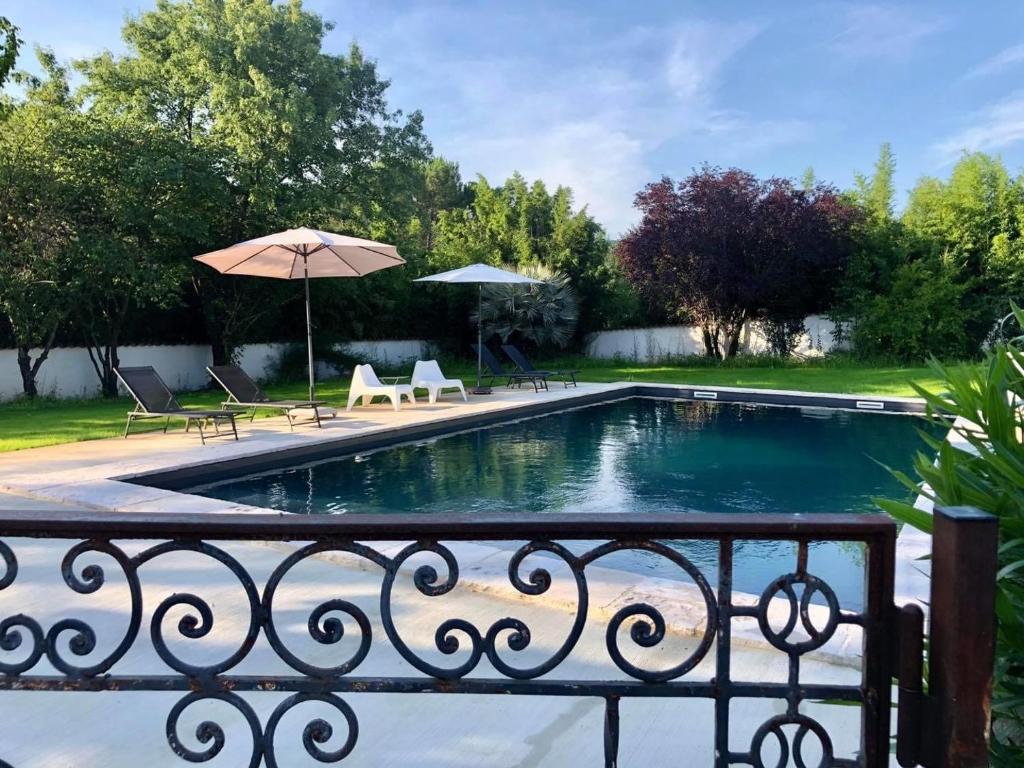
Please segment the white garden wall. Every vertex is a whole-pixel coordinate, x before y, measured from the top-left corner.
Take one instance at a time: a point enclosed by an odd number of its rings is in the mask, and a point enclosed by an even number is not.
[[[598,359],[620,359],[639,362],[651,362],[704,353],[699,329],[685,325],[608,331],[592,334],[587,341],[587,355]],[[212,361],[209,345],[121,346],[119,353],[122,365],[153,365],[171,388],[178,391],[204,388],[209,382],[204,368]],[[37,383],[41,394],[59,397],[80,397],[93,396],[99,393],[98,381],[85,348],[59,348],[53,350],[40,370]],[[430,343],[419,340],[385,340],[381,341],[355,341],[345,344],[346,349],[356,357],[384,366],[395,367],[420,359],[434,356]],[[240,365],[253,376],[259,379],[267,374],[283,345],[278,343],[253,343],[245,346],[240,352]],[[808,333],[797,352],[806,355],[822,354],[834,348],[831,322],[820,316],[810,316],[806,322]],[[22,387],[15,349],[0,349],[0,401],[13,399],[22,393]],[[742,351],[750,353],[766,351],[765,339],[749,324],[741,339]],[[318,373],[322,376],[336,373],[324,367]]]
[[[161,345],[157,346],[128,346],[118,348],[122,366],[152,365],[174,391],[201,389],[209,384],[205,367],[213,362],[209,345]],[[100,394],[98,379],[85,348],[58,348],[52,350],[37,375],[37,384],[41,394],[58,397],[86,397]],[[416,340],[391,341],[364,341],[352,342],[344,345],[353,355],[380,365],[395,366],[429,355],[429,344]],[[265,377],[283,344],[248,344],[240,352],[240,364],[254,378]],[[0,401],[13,399],[22,393],[22,384],[17,362],[17,351],[12,349],[0,349]]]
[[[691,355],[702,355],[704,350],[700,329],[692,326],[663,326],[605,331],[592,334],[587,338],[586,353],[589,357],[601,359],[620,359],[638,362],[654,362]],[[798,354],[812,356],[823,354],[836,348],[832,334],[834,326],[826,317],[810,316],[805,321],[807,333],[796,350]],[[766,340],[753,325],[748,323],[741,336],[741,353],[759,353],[767,351]]]

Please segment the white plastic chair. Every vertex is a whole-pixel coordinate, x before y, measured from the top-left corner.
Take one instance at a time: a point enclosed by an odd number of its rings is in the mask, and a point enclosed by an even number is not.
[[[430,404],[435,404],[439,395],[444,389],[458,389],[464,401],[468,401],[463,382],[459,379],[446,378],[435,360],[419,361],[415,363],[410,383],[413,388],[427,389],[429,394],[428,398]]]
[[[346,411],[351,411],[358,399],[362,396],[364,407],[370,404],[373,397],[378,396],[386,397],[392,404],[395,411],[400,411],[400,403],[403,396],[407,398],[412,405],[416,403],[412,385],[403,384],[384,385],[378,378],[370,364],[356,365],[353,374]]]

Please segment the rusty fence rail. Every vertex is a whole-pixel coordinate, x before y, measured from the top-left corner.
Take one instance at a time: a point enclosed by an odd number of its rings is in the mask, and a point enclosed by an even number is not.
[[[940,766],[980,766],[987,746],[987,700],[992,671],[992,596],[995,527],[991,519],[966,509],[937,514],[931,635],[931,685],[921,685],[921,617],[893,605],[896,525],[881,515],[762,515],[328,516],[0,512],[0,597],[19,580],[19,547],[38,539],[57,539],[62,583],[79,595],[92,595],[112,582],[127,586],[126,619],[108,652],[99,651],[99,636],[111,631],[72,616],[45,621],[23,612],[0,613],[0,717],[6,691],[98,693],[111,690],[181,692],[166,718],[169,750],[190,763],[214,759],[229,736],[219,724],[204,720],[195,734],[202,748],[188,747],[178,735],[178,717],[196,701],[213,699],[236,708],[252,732],[249,766],[277,766],[278,754],[301,749],[319,763],[339,763],[356,749],[372,752],[373,744],[359,741],[359,716],[345,694],[373,692],[591,697],[604,701],[603,753],[606,767],[618,764],[621,704],[636,696],[712,700],[715,766],[772,764],[808,765],[811,752],[822,766],[881,766],[890,764],[893,681],[900,671],[901,763]],[[545,658],[526,664],[524,650],[542,647],[526,620],[511,615],[481,627],[458,615],[439,621],[432,637],[409,638],[392,615],[396,591],[406,589],[439,601],[460,583],[459,545],[466,541],[504,543],[509,587],[522,597],[543,600],[556,578],[566,579],[576,600],[570,628]],[[703,613],[702,628],[687,654],[667,666],[641,666],[632,651],[655,648],[666,639],[665,606],[642,600],[624,605],[606,621],[591,617],[588,569],[611,554],[634,549],[665,560],[696,588],[687,593]],[[307,627],[311,641],[330,647],[346,636],[355,649],[328,667],[315,664],[289,648],[275,596],[293,568],[310,558],[334,553],[357,559],[381,577],[370,607],[343,596],[323,601],[309,613]],[[176,630],[176,642],[202,642],[213,626],[215,610],[200,593],[174,592],[153,604],[143,597],[147,564],[181,551],[227,569],[235,577],[248,622],[244,635],[223,659],[201,665],[184,659],[167,639]],[[817,541],[859,542],[864,552],[864,594],[857,606],[844,606],[831,586],[808,569],[808,549]],[[793,542],[792,568],[768,581],[754,602],[733,593],[735,544],[749,539]],[[863,641],[859,684],[816,684],[800,675],[803,658],[826,645],[843,625],[859,626]],[[785,683],[736,678],[731,669],[733,624],[738,619],[756,620],[765,645],[788,661]],[[609,674],[599,679],[562,679],[557,668],[574,653],[585,627],[602,620]],[[860,708],[860,732],[856,751],[837,755],[829,730],[808,712],[808,703]],[[312,700],[333,708],[341,735],[327,748],[335,729],[322,718],[308,721],[300,744],[275,744],[277,725],[286,713]],[[294,542],[261,584],[223,542]],[[749,743],[736,747],[730,704],[745,697],[780,701],[781,712],[756,725]],[[387,645],[417,673],[391,677],[365,674],[363,662],[374,643]],[[268,645],[290,673],[260,676],[235,671],[259,642]],[[119,673],[119,664],[134,647],[145,644],[160,658],[160,674]],[[698,567],[678,542],[705,541],[717,550],[716,568]],[[249,701],[252,696],[277,696],[273,712],[263,723]],[[699,680],[690,673],[706,658],[714,673]],[[769,606],[784,606],[782,622],[769,616]]]

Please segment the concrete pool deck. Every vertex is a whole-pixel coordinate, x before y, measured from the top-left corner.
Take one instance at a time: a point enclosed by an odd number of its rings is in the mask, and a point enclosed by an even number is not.
[[[369,436],[397,436],[421,426],[471,428],[461,421],[467,416],[527,417],[538,403],[558,409],[584,405],[589,399],[634,395],[635,383],[614,383],[564,389],[556,384],[548,393],[497,390],[495,395],[392,411],[389,406],[361,407],[325,422],[324,430],[300,426],[292,433],[283,417],[239,423],[240,441],[213,438],[203,447],[195,434],[161,432],[0,454],[0,490],[19,496],[0,496],[0,507],[61,507],[143,512],[267,512],[263,509],[126,482],[131,477],[290,450],[334,446]],[[600,764],[602,706],[594,699],[363,694],[343,697],[355,708],[361,726],[359,745],[344,764],[386,766],[523,766]],[[165,743],[164,720],[180,694],[43,694],[24,692],[0,694],[0,759],[18,766],[179,765]],[[526,599],[507,583],[508,551],[484,545],[459,544],[460,586],[440,610],[407,586],[396,596],[409,633],[427,648],[439,621],[459,614],[481,627],[509,612],[529,623],[541,650],[564,638],[570,584],[559,578],[542,600]],[[702,618],[687,599],[696,592],[689,585],[595,567],[587,573],[593,591],[592,618],[575,651],[555,672],[556,678],[614,678],[621,675],[608,658],[603,632],[607,616],[624,603],[648,599],[665,612],[671,630],[664,644],[647,653],[676,655],[690,644]],[[633,700],[623,703],[620,765],[676,765],[683,754],[688,764],[713,763],[712,703],[698,699],[661,701]],[[94,618],[101,637],[115,636],[126,620],[125,593],[112,585],[92,596],[77,597],[60,581],[58,565],[68,542],[11,540],[29,549],[18,583],[0,593],[0,617],[23,611],[48,621],[68,615]],[[379,573],[346,557],[315,557],[287,607],[289,640],[315,663],[337,658],[337,647],[311,644],[305,626],[310,609],[323,599],[374,594],[380,586]],[[170,590],[195,590],[213,603],[219,626],[228,632],[241,626],[245,604],[237,599],[237,583],[183,563],[158,567],[160,578],[143,586],[149,610]],[[753,619],[734,629],[733,678],[760,682],[785,680],[786,655],[766,646]],[[805,659],[806,682],[858,684],[859,648],[856,634],[839,633],[832,643]],[[837,755],[848,755],[858,742],[859,714],[855,707],[806,706],[837,739]],[[367,609],[374,626],[374,644],[363,674],[402,675],[412,670],[384,640],[372,599]],[[734,708],[735,749],[744,750],[755,727],[784,706],[778,701],[748,700]],[[291,550],[288,544],[230,544],[259,582]],[[250,742],[246,726],[235,713],[222,716],[230,747],[213,764],[236,764]],[[240,672],[281,673],[282,664],[262,638]],[[131,672],[167,672],[149,644],[130,657]],[[314,715],[304,710],[276,741],[301,755],[301,727]],[[248,697],[263,721],[281,695],[257,694]],[[715,648],[686,679],[707,679],[713,672]],[[188,746],[199,747],[192,735],[198,716],[178,728]],[[764,390],[700,387],[701,392],[764,394]],[[225,644],[194,643],[196,654],[224,652]],[[692,386],[651,385],[662,391],[692,395]],[[99,736],[94,724],[101,718],[105,734],[133,733],[131,740]],[[818,393],[805,393],[807,407],[817,407]],[[864,398],[846,397],[852,410]],[[477,673],[493,674],[485,661]]]

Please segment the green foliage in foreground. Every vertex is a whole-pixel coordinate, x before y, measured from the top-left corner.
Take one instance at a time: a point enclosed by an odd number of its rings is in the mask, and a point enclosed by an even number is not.
[[[937,390],[940,382],[933,372],[924,367],[870,367],[834,360],[803,364],[787,364],[763,358],[735,362],[731,365],[710,365],[702,358],[685,360],[681,365],[644,365],[574,358],[535,361],[539,368],[582,368],[580,380],[594,382],[631,381],[770,388],[811,391],[903,396],[915,395],[912,383],[930,390]],[[22,400],[0,405],[0,451],[6,451],[117,436],[122,428],[131,403],[124,399],[43,400]],[[343,404],[347,400],[348,379],[319,382],[317,393],[330,402]],[[185,394],[180,399],[186,407],[217,407],[223,398],[220,392],[212,390]],[[307,384],[300,380],[292,383],[267,386],[269,394],[277,398],[304,398]],[[475,377],[475,367],[462,360],[441,362],[445,372],[469,382]],[[145,430],[147,422],[140,422],[138,429]],[[163,423],[153,420],[152,428]]]
[[[1021,435],[1024,428],[1024,351],[1007,344],[998,344],[991,350],[984,365],[953,369],[934,362],[933,369],[942,382],[942,395],[919,388],[919,394],[926,399],[933,418],[943,411],[970,421],[975,427],[960,424],[954,428],[966,445],[962,447],[921,433],[932,450],[918,454],[915,461],[916,480],[896,472],[907,487],[917,492],[920,480],[932,488],[926,494],[940,505],[971,505],[998,516],[1000,531],[998,586],[996,605],[998,623],[996,673],[992,711],[994,765],[1017,766],[1024,764],[1024,446]],[[932,517],[904,502],[880,502],[889,513],[925,531],[931,532]]]

